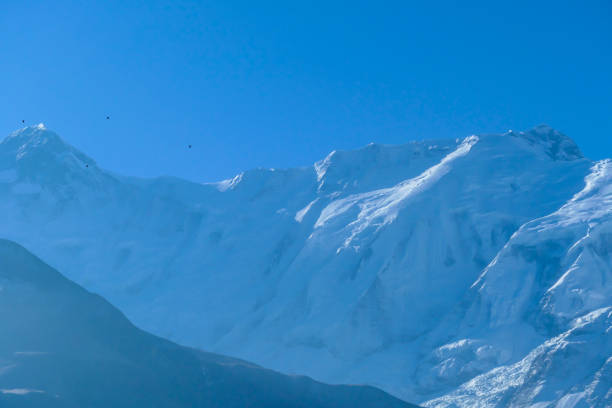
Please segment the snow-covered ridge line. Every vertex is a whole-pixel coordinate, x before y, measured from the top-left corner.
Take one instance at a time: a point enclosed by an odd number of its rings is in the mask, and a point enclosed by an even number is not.
[[[346,226],[352,230],[341,248],[348,248],[356,236],[371,226],[378,228],[393,222],[406,201],[413,195],[421,193],[449,172],[453,161],[468,154],[471,149],[479,140],[477,136],[470,136],[463,140],[456,150],[446,156],[437,164],[431,167],[416,177],[402,182],[393,187],[354,195],[341,199],[333,201],[324,208],[314,226],[315,230],[322,227],[332,219],[342,215],[355,205],[359,208],[359,212],[355,220]]]
[[[504,134],[508,137],[522,139],[531,145],[541,149],[552,158],[556,160],[575,160],[583,157],[579,149],[571,139],[547,125],[539,125],[528,131],[515,132],[511,130]],[[395,145],[387,145],[371,143],[363,147],[352,150],[338,151],[334,150],[323,159],[316,162],[312,165],[320,189],[325,183],[324,179],[330,167],[337,164],[333,161],[340,156],[348,158],[369,152],[402,150],[420,147],[426,150],[451,150],[450,139],[432,139],[434,140],[411,141],[405,144]],[[67,143],[56,133],[47,129],[44,124],[40,124],[22,128],[13,132],[0,141],[0,145],[10,143],[14,143],[13,140],[21,140],[21,154],[32,147],[50,144],[54,146],[49,154],[61,154],[63,150],[67,150],[85,164],[95,165],[94,160]],[[225,180],[203,183],[203,185],[216,185],[220,192],[234,189],[242,180],[246,172],[244,171],[235,176]],[[486,138],[499,135],[491,135],[485,134],[477,137]],[[156,176],[144,180],[154,180],[166,176]],[[272,172],[276,169],[264,169]],[[114,174],[111,170],[108,174]],[[128,175],[122,178],[130,178]],[[460,139],[456,139],[457,144]]]

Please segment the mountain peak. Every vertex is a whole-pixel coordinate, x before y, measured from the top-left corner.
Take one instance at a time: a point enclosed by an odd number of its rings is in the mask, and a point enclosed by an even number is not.
[[[5,138],[0,143],[0,149],[3,151],[11,150],[16,152],[19,157],[26,155],[28,151],[44,149],[49,151],[60,152],[71,148],[54,132],[48,130],[43,123],[37,125],[25,127],[14,132]]]
[[[506,133],[512,136],[519,137],[525,140],[531,145],[543,148],[545,153],[554,160],[568,161],[585,158],[577,145],[572,139],[555,129],[545,124],[540,124],[527,131],[516,133],[510,130]]]
[[[62,182],[69,174],[75,176],[84,172],[93,170],[97,167],[95,161],[66,142],[54,132],[49,130],[42,124],[19,129],[0,141],[0,171],[10,171],[14,173],[17,180],[46,184]]]

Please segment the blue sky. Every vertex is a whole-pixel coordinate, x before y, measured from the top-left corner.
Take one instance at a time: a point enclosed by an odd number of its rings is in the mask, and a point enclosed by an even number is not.
[[[612,157],[612,4],[609,0],[512,2],[312,1],[308,2],[196,1],[3,1],[0,13],[0,135],[5,135],[20,127],[23,118],[28,125],[42,122],[98,161],[101,166],[121,173],[140,176],[173,175],[199,181],[215,181],[252,167],[291,167],[311,164],[332,150],[356,148],[371,142],[395,144],[414,139],[466,136],[475,133],[525,129],[544,122],[571,136],[591,159]]]

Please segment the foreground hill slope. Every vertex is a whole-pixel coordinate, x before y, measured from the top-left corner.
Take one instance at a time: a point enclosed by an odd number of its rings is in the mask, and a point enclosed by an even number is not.
[[[95,162],[41,126],[19,130],[0,143],[0,212],[6,216],[0,234],[29,246],[79,284],[106,297],[140,327],[183,344],[233,355],[288,373],[304,373],[324,382],[373,384],[413,402],[467,406],[481,400],[484,406],[501,406],[521,394],[525,405],[545,395],[523,393],[510,382],[504,387],[469,386],[470,381],[518,363],[543,344],[582,324],[576,321],[611,305],[608,254],[610,244],[603,226],[583,230],[594,222],[569,217],[589,199],[589,211],[604,215],[611,205],[605,193],[609,178],[596,176],[607,162],[594,163],[584,157],[572,139],[544,125],[527,131],[471,136],[461,139],[414,142],[399,146],[369,145],[359,150],[334,152],[310,167],[284,170],[262,169],[248,171],[220,183],[198,184],[167,177],[145,180],[114,175],[98,167]],[[576,352],[595,368],[608,351],[602,343],[592,355]],[[561,382],[553,386],[547,404],[575,391]],[[550,372],[544,363],[534,370],[544,379]],[[554,226],[532,229],[537,223],[558,220]],[[513,321],[503,325],[506,331],[494,329],[494,321]],[[585,372],[577,387],[592,383]],[[600,187],[588,191],[596,177]],[[569,270],[568,279],[552,287]]]
[[[133,326],[122,314],[103,299],[86,291],[66,279],[16,244],[0,239],[0,406],[5,407],[268,407],[407,407],[411,406],[371,387],[328,386],[303,377],[288,377],[242,361],[185,348],[146,333]]]

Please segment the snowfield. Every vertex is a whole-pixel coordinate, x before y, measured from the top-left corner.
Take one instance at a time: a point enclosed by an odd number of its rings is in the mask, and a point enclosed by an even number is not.
[[[470,136],[464,139],[414,142],[399,146],[369,145],[356,151],[336,151],[311,167],[281,170],[255,169],[218,183],[200,184],[168,177],[146,180],[115,175],[98,167],[95,161],[62,141],[55,133],[40,127],[21,129],[0,142],[0,210],[6,219],[0,226],[0,236],[19,242],[87,289],[101,294],[117,306],[139,327],[186,345],[240,357],[283,372],[305,374],[329,383],[370,383],[400,397],[430,407],[516,406],[553,407],[612,406],[612,317],[612,162],[586,160],[571,139],[545,125],[523,132]]]

